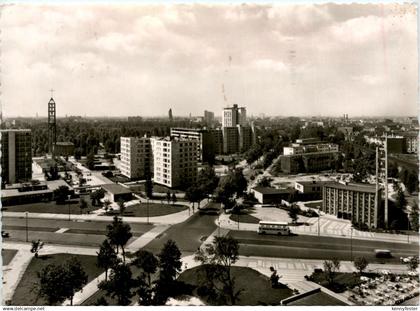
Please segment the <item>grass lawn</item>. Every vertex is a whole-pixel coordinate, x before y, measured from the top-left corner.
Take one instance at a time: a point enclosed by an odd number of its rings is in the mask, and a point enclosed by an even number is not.
[[[247,223],[258,224],[260,221],[261,220],[249,214],[241,214],[240,213],[239,218],[237,214],[231,214],[229,217],[230,220],[238,222],[238,218],[240,223]]]
[[[73,199],[68,201],[64,204],[56,204],[55,201],[49,202],[42,202],[11,206],[3,207],[2,210],[8,212],[24,212],[28,211],[30,213],[45,213],[64,214],[68,214],[70,209],[70,214],[81,214],[81,209],[79,208],[80,204],[79,205],[80,199]],[[88,207],[83,210],[84,214],[98,209],[100,207],[92,207],[91,202],[88,198],[84,198],[87,203]]]
[[[41,271],[46,266],[49,264],[63,264],[68,259],[73,256],[78,258],[82,264],[84,270],[88,276],[88,283],[104,271],[96,266],[96,256],[77,255],[69,254],[52,254],[54,255],[41,256],[37,259],[33,258],[29,264],[16,289],[13,296],[11,305],[22,305],[26,306],[37,305],[45,305],[46,303],[44,299],[40,297],[38,298],[34,285],[39,283],[38,282],[37,272]]]
[[[149,217],[160,216],[176,213],[185,210],[189,207],[182,205],[178,204],[172,205],[156,203],[149,203],[149,208],[147,208],[147,203],[140,203],[142,204],[137,204],[129,206],[125,209],[123,216],[130,217],[147,217],[147,214],[149,214]],[[108,212],[107,215],[119,214],[117,210],[114,212]]]
[[[293,295],[292,290],[286,286],[283,285],[278,288],[272,288],[269,278],[258,272],[257,271],[247,267],[232,267],[231,272],[236,281],[236,290],[243,289],[239,296],[239,300],[237,304],[242,306],[253,305],[279,305],[281,300]],[[204,273],[203,266],[199,266],[185,271],[179,276],[178,281],[184,282],[191,285],[195,288],[192,293],[194,296],[198,296],[197,292],[197,288]],[[198,297],[207,303],[206,297]]]
[[[3,266],[7,266],[11,261],[16,254],[17,252],[17,250],[7,249],[3,249],[1,250],[2,256],[2,264]]]
[[[324,272],[315,272],[310,276],[312,281],[321,285],[337,293],[343,292],[347,289],[353,288],[355,286],[359,285],[361,282],[359,274],[355,273],[344,273],[338,272],[334,280],[334,284],[330,285],[326,279]]]

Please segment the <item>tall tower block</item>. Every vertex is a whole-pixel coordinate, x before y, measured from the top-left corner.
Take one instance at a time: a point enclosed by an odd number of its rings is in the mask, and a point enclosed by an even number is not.
[[[48,144],[49,152],[52,156],[54,159],[54,151],[56,143],[56,104],[53,98],[51,97],[50,101],[48,103]]]

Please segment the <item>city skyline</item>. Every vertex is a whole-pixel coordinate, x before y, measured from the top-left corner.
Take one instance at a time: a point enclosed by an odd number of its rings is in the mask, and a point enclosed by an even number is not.
[[[46,116],[50,88],[55,89],[54,98],[57,103],[57,116],[72,115],[101,116],[164,116],[172,106],[174,116],[202,115],[205,110],[214,111],[218,117],[223,107],[235,104],[247,107],[249,115],[310,116],[314,115],[337,116],[347,113],[351,116],[401,116],[417,114],[417,26],[415,6],[407,4],[297,5],[132,5],[128,6],[68,5],[16,5],[4,7],[2,18],[2,64],[3,70],[2,93],[3,117],[15,116],[30,117],[38,113],[40,117]]]

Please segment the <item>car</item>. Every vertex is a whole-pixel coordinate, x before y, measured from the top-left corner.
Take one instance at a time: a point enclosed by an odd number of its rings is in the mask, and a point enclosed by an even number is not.
[[[407,263],[411,261],[413,257],[409,256],[411,257],[400,257],[400,261],[403,263]]]
[[[10,234],[9,233],[5,231],[1,231],[1,234],[2,238],[9,238],[10,236]]]

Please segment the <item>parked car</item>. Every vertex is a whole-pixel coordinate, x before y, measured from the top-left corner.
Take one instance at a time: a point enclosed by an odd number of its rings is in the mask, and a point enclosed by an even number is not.
[[[10,236],[10,234],[9,233],[5,231],[1,231],[1,234],[2,238],[9,238]]]

